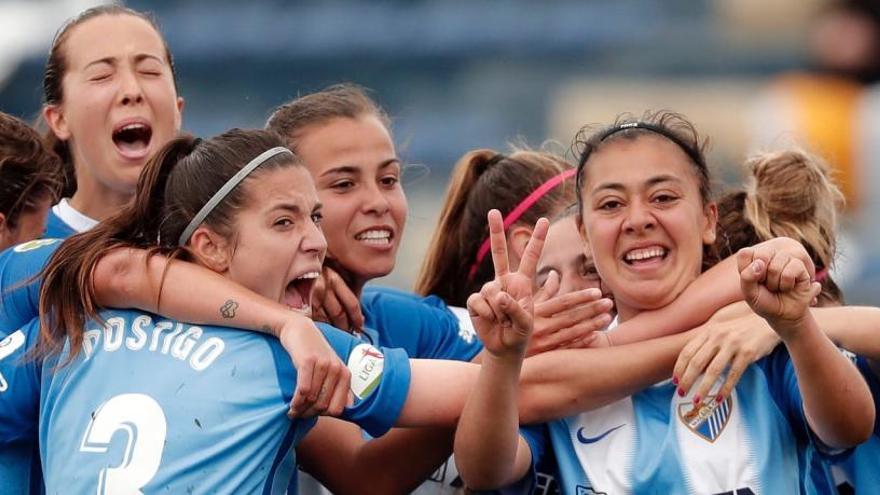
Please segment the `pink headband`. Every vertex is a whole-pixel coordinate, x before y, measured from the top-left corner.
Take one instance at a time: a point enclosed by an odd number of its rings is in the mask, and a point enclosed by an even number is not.
[[[816,272],[815,279],[816,282],[824,283],[828,278],[829,274],[829,272],[827,268],[822,268],[822,269]]]
[[[503,220],[503,228],[505,232],[512,225],[532,206],[550,191],[565,180],[571,177],[576,173],[576,169],[570,169],[555,176],[548,180],[536,189],[520,202]],[[477,253],[476,258],[469,271],[468,280],[473,280],[478,268],[490,250],[490,239],[487,237],[481,245]]]

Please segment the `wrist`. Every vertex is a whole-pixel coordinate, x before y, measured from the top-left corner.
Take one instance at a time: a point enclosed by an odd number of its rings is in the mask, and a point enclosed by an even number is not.
[[[819,331],[817,323],[810,312],[806,311],[803,315],[795,319],[777,318],[767,320],[782,341],[787,344],[806,337],[815,332]]]
[[[290,311],[291,315],[280,325],[277,336],[283,347],[288,351],[296,346],[304,331],[305,332],[319,331],[312,320],[298,313]]]

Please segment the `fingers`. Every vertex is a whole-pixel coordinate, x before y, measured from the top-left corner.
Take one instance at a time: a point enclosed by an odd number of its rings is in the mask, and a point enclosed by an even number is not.
[[[311,388],[313,385],[313,362],[309,363],[305,362],[301,364],[297,363],[297,383],[291,406],[291,412],[292,417],[298,417],[308,409],[308,397],[312,392]]]
[[[560,280],[558,272],[555,270],[551,270],[548,275],[544,283],[537,292],[535,299],[536,310],[537,312],[537,306],[542,303],[555,297],[558,292],[560,285]]]
[[[697,387],[694,396],[694,402],[699,403],[706,399],[712,388],[733,358],[733,351],[724,345],[713,358],[706,368],[699,385]]]
[[[482,294],[478,293],[474,293],[467,299],[467,306],[469,313],[472,318],[480,318],[485,320],[490,323],[496,321],[496,317],[492,308]]]
[[[680,385],[681,379],[690,362],[708,338],[708,332],[704,330],[699,332],[693,337],[687,343],[679,354],[673,369],[673,384],[677,386]]]
[[[540,335],[537,333],[537,329],[533,332],[532,343],[529,350],[530,355],[561,348],[584,347],[592,347],[597,340],[602,339],[601,344],[608,344],[607,336],[599,335],[606,333],[599,331],[605,328],[611,319],[610,315],[603,313],[580,323],[566,327],[554,332],[546,332]]]
[[[501,292],[496,296],[496,300],[498,308],[520,333],[528,336],[532,330],[533,320],[532,316],[525,307],[527,303],[514,301],[512,297],[507,293]]]
[[[338,328],[345,330],[351,330],[351,324],[348,318],[348,315],[333,290],[326,290],[323,298],[321,302],[323,313],[328,319],[329,323]]]
[[[541,334],[552,333],[597,318],[601,320],[601,326],[594,328],[597,330],[605,327],[611,322],[611,317],[609,313],[613,306],[612,300],[606,298],[602,298],[595,301],[574,307],[565,311],[558,312],[550,316],[536,316],[535,332]]]
[[[504,232],[503,221],[501,214],[496,208],[489,211],[487,218],[489,226],[489,233],[492,259],[496,277],[500,277],[508,273],[508,260],[506,236]]]
[[[750,359],[747,355],[740,353],[735,356],[730,366],[730,368],[724,383],[717,393],[716,398],[719,402],[730,395],[742,376],[746,368],[752,363],[753,359]]]
[[[544,316],[549,317],[558,313],[598,300],[603,296],[599,289],[591,288],[593,289],[584,289],[559,296],[550,298],[540,302],[536,301],[535,308],[535,312],[536,316]]]
[[[343,327],[359,329],[363,327],[364,323],[364,319],[358,298],[340,276],[332,269],[326,268],[325,272],[328,276],[330,290],[326,291],[335,295],[336,300],[349,323],[351,327]]]
[[[342,366],[334,368],[332,375],[328,376],[326,400],[323,397],[319,399],[319,405],[323,406],[324,414],[333,416],[337,416],[342,413],[348,402],[350,391],[350,372],[347,367]]]
[[[534,279],[537,265],[541,255],[549,225],[549,221],[545,218],[540,218],[537,222],[530,238],[521,258],[517,272],[531,279]]]

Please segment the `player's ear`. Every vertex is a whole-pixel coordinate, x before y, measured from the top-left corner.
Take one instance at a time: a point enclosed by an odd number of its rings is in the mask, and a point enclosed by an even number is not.
[[[229,268],[232,250],[229,241],[225,238],[205,225],[201,225],[194,232],[190,239],[188,246],[189,250],[199,263],[216,272],[221,273],[225,273]]]

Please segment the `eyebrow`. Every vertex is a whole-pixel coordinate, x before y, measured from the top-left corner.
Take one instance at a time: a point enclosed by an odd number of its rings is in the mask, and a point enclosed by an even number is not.
[[[299,214],[302,212],[302,208],[298,204],[290,203],[280,203],[273,206],[269,211],[282,210],[288,211],[294,214]]]
[[[648,187],[667,182],[681,183],[681,179],[675,176],[667,174],[650,177],[644,184]],[[618,191],[625,191],[626,187],[621,183],[609,182],[600,184],[592,190],[593,193],[608,189]]]
[[[94,65],[101,64],[107,64],[113,66],[115,66],[119,58],[111,56],[92,61],[85,66],[86,69]],[[164,64],[165,62],[162,58],[149,54],[139,54],[135,56],[135,64],[139,64],[141,62],[145,60],[155,60],[159,62]]]
[[[342,166],[333,168],[328,170],[321,174],[322,178],[324,176],[338,174],[356,174],[360,173],[360,168],[354,165],[344,165]],[[396,157],[384,161],[379,165],[378,169],[383,169],[394,164],[398,164],[402,161]]]

